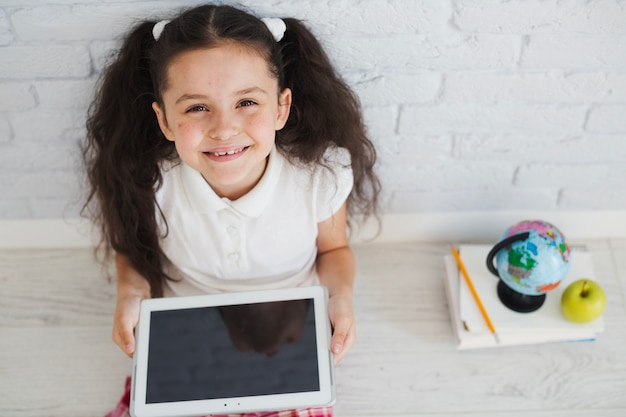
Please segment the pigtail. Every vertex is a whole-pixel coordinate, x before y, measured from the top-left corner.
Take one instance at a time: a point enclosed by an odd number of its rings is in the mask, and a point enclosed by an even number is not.
[[[158,236],[155,209],[155,191],[161,181],[159,161],[175,156],[173,145],[163,137],[151,106],[155,99],[153,80],[150,69],[149,54],[155,43],[152,33],[154,22],[144,22],[136,27],[126,39],[116,59],[102,74],[94,100],[90,107],[87,122],[88,137],[83,149],[83,156],[90,187],[90,191],[83,212],[88,212],[94,222],[100,226],[102,234],[102,244],[109,256],[112,251],[126,256],[137,271],[149,281],[153,297],[162,295],[162,284],[164,277],[161,266],[162,259]]]
[[[330,146],[334,145],[348,149],[351,156],[354,179],[353,190],[347,201],[348,215],[360,214],[366,216],[377,215],[378,197],[380,190],[380,183],[374,172],[376,153],[375,147],[367,137],[358,98],[335,71],[327,55],[315,37],[298,19],[285,18],[287,30],[281,43],[284,82],[282,87],[290,88],[293,92],[291,112],[285,127],[277,133],[277,146],[287,154],[293,156],[306,163],[324,164],[323,157],[325,150]]]

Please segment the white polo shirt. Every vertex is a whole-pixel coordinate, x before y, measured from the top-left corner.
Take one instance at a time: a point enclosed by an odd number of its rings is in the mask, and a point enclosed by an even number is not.
[[[312,285],[318,279],[315,271],[317,224],[327,219],[341,207],[352,190],[353,178],[348,150],[341,148],[331,148],[325,155],[331,170],[320,166],[308,167],[292,164],[275,149],[271,151],[265,173],[257,185],[249,193],[234,201],[219,197],[198,172],[182,162],[163,171],[163,184],[156,194],[157,202],[167,222],[167,229],[157,210],[157,219],[161,233],[161,247],[166,257],[165,271],[178,281],[167,281],[164,289],[165,295],[186,295]]]

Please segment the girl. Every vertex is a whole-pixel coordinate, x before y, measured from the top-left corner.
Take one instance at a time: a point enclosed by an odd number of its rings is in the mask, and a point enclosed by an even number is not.
[[[329,315],[333,328],[331,348],[338,363],[356,340],[352,295],[355,265],[347,237],[348,218],[355,214],[375,214],[380,186],[374,171],[375,150],[365,133],[357,98],[335,72],[318,41],[303,24],[294,19],[260,19],[230,6],[204,6],[190,9],[171,21],[139,23],[128,35],[115,61],[104,71],[87,122],[88,138],[83,151],[91,191],[85,207],[101,227],[104,246],[115,255],[117,274],[117,299],[112,340],[130,357],[134,351],[134,332],[142,298],[308,285],[318,282],[329,289]],[[331,415],[331,410],[305,410],[303,415]]]

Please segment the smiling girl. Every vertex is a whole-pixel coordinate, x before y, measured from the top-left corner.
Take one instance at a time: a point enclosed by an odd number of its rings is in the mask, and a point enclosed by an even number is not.
[[[133,331],[138,321],[140,300],[152,297],[199,294],[323,284],[329,290],[329,314],[333,329],[331,348],[338,363],[355,342],[356,332],[352,301],[355,266],[347,235],[348,221],[355,215],[375,215],[380,186],[374,171],[375,151],[364,130],[358,99],[333,69],[319,42],[302,23],[294,19],[262,19],[230,6],[202,6],[186,11],[171,21],[142,22],[129,33],[116,58],[103,72],[87,121],[88,137],[83,152],[90,188],[85,209],[102,229],[104,247],[115,256],[117,271],[117,299],[112,340],[131,357],[135,346]],[[288,412],[292,415],[332,415],[332,408]],[[128,405],[122,402],[112,416],[124,414]]]

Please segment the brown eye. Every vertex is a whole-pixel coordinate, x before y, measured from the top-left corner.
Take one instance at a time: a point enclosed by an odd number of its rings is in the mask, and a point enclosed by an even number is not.
[[[207,111],[207,109],[205,106],[199,105],[195,105],[197,106],[193,106],[186,110],[187,113],[192,112],[196,112]]]
[[[252,106],[256,104],[258,104],[257,103],[251,100],[243,100],[243,101],[239,103],[239,107],[247,107]]]

